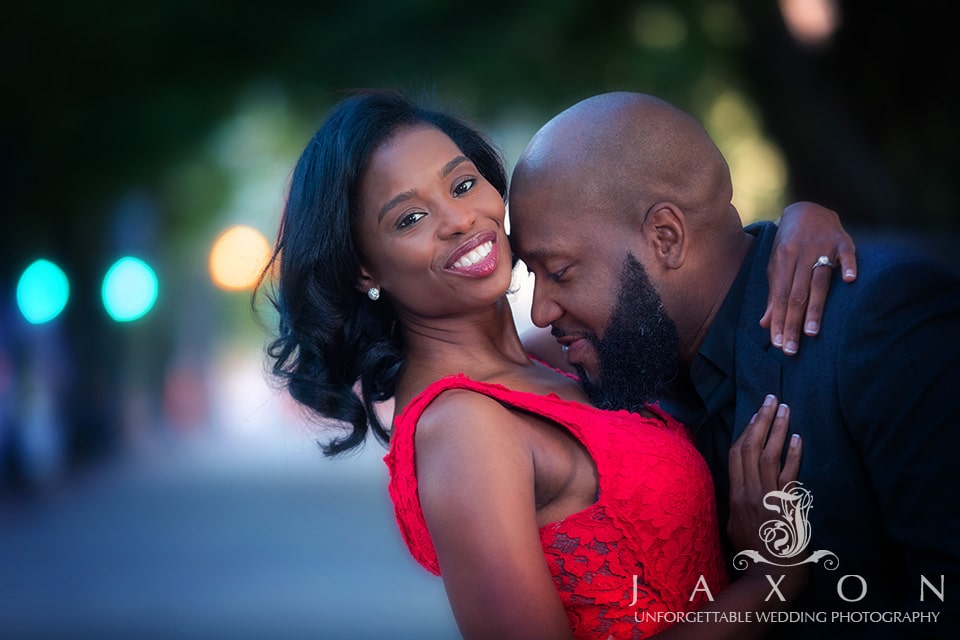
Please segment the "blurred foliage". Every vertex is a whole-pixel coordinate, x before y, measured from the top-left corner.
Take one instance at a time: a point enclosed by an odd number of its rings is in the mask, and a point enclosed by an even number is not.
[[[619,88],[652,91],[696,112],[703,106],[702,93],[720,85],[746,86],[789,160],[798,196],[831,200],[835,191],[855,192],[857,198],[838,199],[850,220],[900,222],[895,213],[929,226],[951,223],[957,204],[955,174],[957,80],[943,72],[957,59],[949,37],[947,3],[924,3],[922,10],[890,2],[843,5],[843,23],[831,48],[803,52],[784,31],[774,2],[737,3],[720,0],[684,0],[671,3],[615,0],[599,3],[571,0],[493,1],[474,7],[430,0],[301,3],[192,0],[138,3],[40,0],[8,7],[3,36],[3,80],[8,93],[3,124],[4,208],[15,217],[15,235],[25,251],[90,237],[85,229],[129,184],[153,190],[236,105],[238,98],[253,84],[277,85],[310,120],[318,121],[339,90],[361,86],[388,85],[434,90],[483,120],[518,106],[545,118],[586,95]],[[164,208],[164,228],[196,218],[190,206]],[[194,197],[214,199],[220,191],[216,176],[209,176],[209,188],[194,192]],[[892,212],[881,202],[894,199],[912,210]]]
[[[171,0],[160,2],[21,0],[6,8],[0,31],[0,75],[5,91],[0,122],[0,203],[8,226],[0,259],[0,293],[9,293],[20,270],[39,255],[55,260],[69,271],[74,289],[63,322],[79,375],[70,395],[72,418],[100,429],[117,417],[113,404],[133,350],[138,380],[156,386],[179,344],[202,351],[212,338],[237,326],[210,326],[206,312],[227,308],[235,318],[239,297],[216,299],[206,276],[205,251],[219,230],[216,212],[236,207],[243,185],[268,168],[272,179],[283,180],[282,169],[243,161],[295,156],[341,91],[355,87],[390,86],[432,93],[479,123],[497,122],[517,114],[536,124],[588,95],[619,89],[649,92],[667,98],[704,120],[718,138],[735,127],[756,129],[780,151],[761,145],[750,153],[785,158],[788,199],[812,199],[837,209],[847,224],[956,231],[958,224],[958,106],[954,12],[946,1],[841,3],[842,23],[830,44],[805,50],[790,38],[774,1],[529,0],[468,5],[434,0],[322,2]],[[156,314],[135,326],[111,326],[99,304],[99,280],[108,264],[131,247],[155,261],[174,287],[162,288]],[[285,127],[267,143],[235,144],[244,123],[233,120],[253,96],[268,95],[264,108],[282,110]],[[193,307],[194,314],[174,315],[173,307]],[[248,204],[280,210],[278,201]],[[767,170],[782,171],[773,159]]]

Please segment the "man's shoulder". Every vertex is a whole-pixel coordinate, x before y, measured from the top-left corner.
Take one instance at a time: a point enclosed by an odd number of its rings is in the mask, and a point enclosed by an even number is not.
[[[865,262],[878,265],[882,268],[906,266],[943,271],[949,273],[953,271],[936,256],[918,246],[896,244],[891,242],[874,241],[857,244],[857,263]]]
[[[933,290],[941,294],[960,293],[960,273],[932,255],[912,247],[881,243],[863,243],[857,247],[858,276],[856,281],[848,288],[840,281],[839,274],[835,277],[829,294],[831,300],[849,295],[854,302],[866,298],[873,299],[879,296],[886,298],[902,298],[923,297]]]
[[[820,335],[815,339],[839,353],[854,350],[863,353],[880,349],[919,349],[918,345],[907,338],[925,336],[926,349],[952,342],[948,335],[960,327],[960,275],[932,256],[908,247],[878,243],[861,243],[857,249],[858,276],[853,283],[844,283],[836,273],[825,305]]]

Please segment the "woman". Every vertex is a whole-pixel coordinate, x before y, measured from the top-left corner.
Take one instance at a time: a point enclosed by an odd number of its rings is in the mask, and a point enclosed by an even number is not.
[[[398,523],[413,556],[429,570],[442,575],[458,626],[466,638],[634,637],[658,632],[670,625],[645,612],[700,610],[745,611],[785,604],[765,602],[770,583],[749,574],[726,586],[710,474],[680,424],[655,407],[639,413],[601,411],[590,406],[573,378],[529,358],[517,334],[506,295],[512,275],[511,253],[504,227],[506,180],[500,157],[479,133],[449,115],[420,108],[393,92],[363,92],[339,103],[305,150],[294,173],[273,260],[280,264],[274,302],[279,312],[279,336],[270,347],[274,372],[285,379],[292,396],[319,414],[349,424],[348,434],[326,445],[331,455],[362,444],[369,429],[391,448],[387,458]],[[754,540],[763,515],[755,512],[759,496],[796,478],[801,443],[792,437],[782,471],[778,461],[787,436],[788,410],[769,397],[731,454],[739,457],[734,485],[752,498],[734,506],[730,535],[745,546]],[[760,625],[679,625],[664,632],[681,637],[748,637],[761,631]],[[393,398],[395,413],[392,433],[377,418],[376,403]],[[780,589],[789,599],[803,587],[804,573],[795,570]],[[817,248],[812,255],[835,252],[832,246]]]

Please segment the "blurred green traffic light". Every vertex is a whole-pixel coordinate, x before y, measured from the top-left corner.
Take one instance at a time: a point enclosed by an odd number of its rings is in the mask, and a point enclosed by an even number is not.
[[[153,270],[142,260],[129,256],[120,259],[111,266],[104,277],[102,289],[103,303],[107,312],[116,322],[127,322],[135,320],[145,315],[153,306],[158,296],[158,280]]]
[[[45,323],[57,317],[65,307],[69,297],[69,282],[62,269],[49,260],[37,259],[23,272],[17,285],[16,296],[19,309],[29,323],[36,324]]]

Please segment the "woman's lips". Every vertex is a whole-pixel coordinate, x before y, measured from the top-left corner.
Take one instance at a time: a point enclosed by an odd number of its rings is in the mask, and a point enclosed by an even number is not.
[[[471,277],[483,277],[495,271],[499,262],[499,245],[496,234],[492,232],[485,232],[474,237],[461,245],[449,258],[445,269],[454,273]]]

